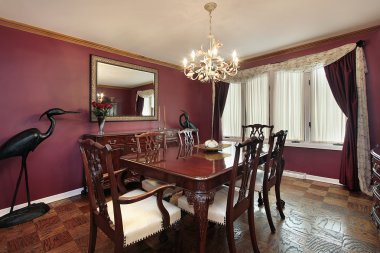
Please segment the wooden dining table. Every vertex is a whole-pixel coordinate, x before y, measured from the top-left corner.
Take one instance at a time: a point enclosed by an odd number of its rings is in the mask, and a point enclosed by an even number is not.
[[[199,246],[198,251],[202,253],[205,252],[208,220],[208,211],[209,205],[213,203],[215,193],[218,187],[229,182],[233,165],[235,153],[235,143],[229,142],[224,142],[225,146],[221,151],[213,152],[195,147],[190,151],[184,152],[178,147],[169,147],[161,152],[159,159],[155,162],[147,164],[137,159],[130,156],[121,157],[122,163],[128,170],[146,177],[157,179],[168,183],[172,183],[179,187],[183,188],[189,204],[193,204],[195,217],[199,230],[198,235]]]

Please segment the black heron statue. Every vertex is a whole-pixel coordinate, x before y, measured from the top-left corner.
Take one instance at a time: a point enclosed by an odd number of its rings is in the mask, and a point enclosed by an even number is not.
[[[49,211],[49,206],[44,203],[38,203],[30,204],[30,195],[28,181],[28,175],[26,162],[29,152],[34,151],[38,145],[50,136],[51,136],[54,130],[56,123],[54,116],[70,113],[77,113],[79,112],[65,111],[59,108],[52,108],[42,114],[39,119],[46,115],[51,124],[46,133],[41,133],[38,129],[34,128],[27,129],[13,136],[0,146],[0,160],[21,155],[22,159],[21,169],[19,174],[15,191],[13,197],[10,212],[0,218],[0,227],[8,227],[26,222],[42,215]],[[28,205],[26,207],[13,211],[18,190],[23,173],[24,173]]]
[[[188,128],[193,129],[197,129],[197,128],[189,119],[189,115],[186,111],[182,110],[180,110],[184,113],[181,114],[179,118],[179,122],[180,126],[184,129]]]

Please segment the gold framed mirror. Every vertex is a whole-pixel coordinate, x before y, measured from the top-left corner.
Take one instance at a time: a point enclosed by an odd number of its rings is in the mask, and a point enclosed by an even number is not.
[[[106,119],[108,121],[135,121],[158,120],[158,72],[157,70],[128,63],[93,55],[91,55],[91,74],[90,115],[90,121],[97,121],[93,112],[92,101],[110,103],[112,107],[109,112]]]

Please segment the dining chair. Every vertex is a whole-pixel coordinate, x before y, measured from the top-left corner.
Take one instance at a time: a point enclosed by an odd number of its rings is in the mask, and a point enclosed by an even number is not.
[[[224,186],[215,192],[213,203],[209,205],[208,214],[208,220],[226,226],[227,239],[230,252],[236,252],[233,224],[235,220],[247,211],[248,213],[250,236],[254,252],[259,252],[259,250],[256,238],[254,219],[254,190],[256,178],[256,173],[260,158],[261,149],[262,151],[263,140],[255,137],[252,137],[241,143],[235,145],[236,150],[234,159],[234,163],[232,168],[229,182],[229,186]],[[193,206],[189,204],[185,195],[178,199],[178,206],[186,212],[194,214],[194,210]],[[242,184],[240,185],[239,190],[235,190],[235,183],[239,173],[241,171]]]
[[[135,135],[137,147],[137,161],[146,163],[150,163],[157,162],[160,157],[160,148],[163,153],[167,149],[166,142],[165,132],[144,132],[146,133],[137,134]],[[142,188],[146,191],[151,191],[167,183],[151,178],[146,178],[141,181]],[[175,188],[166,189],[164,192],[164,199],[170,198],[174,194],[183,190],[175,186]]]
[[[243,125],[242,128],[242,142],[244,142],[246,135],[246,131],[249,130],[249,137],[251,137],[256,136],[254,137],[265,139],[265,135],[266,133],[269,137],[272,133],[274,126],[272,125],[254,124],[250,124],[252,125]]]
[[[194,129],[186,128],[187,129],[180,130],[179,129],[178,134],[180,145],[180,146],[189,145],[193,146],[195,145],[199,145],[199,131],[198,129]],[[195,141],[194,136],[195,134],[196,139]]]
[[[275,185],[276,205],[282,219],[285,219],[285,214],[284,216],[283,210],[285,202],[281,200],[280,191],[280,187],[285,161],[283,158],[283,153],[286,139],[287,135],[287,130],[282,130],[272,135],[269,138],[269,147],[266,161],[264,166],[264,170],[258,170],[256,176],[255,191],[259,192],[259,203],[263,203],[264,205],[268,221],[272,233],[274,233],[275,229],[272,218],[270,209],[269,198],[269,190]],[[261,193],[263,195],[260,201]]]
[[[263,140],[264,142],[265,140],[265,135],[270,136],[272,133],[274,126],[272,125],[254,124],[250,124],[252,125],[243,125],[242,128],[242,141],[244,141],[246,136],[246,130],[249,130],[249,137],[253,137],[254,136]],[[263,199],[261,193],[262,192],[259,192],[258,205],[261,206],[263,205]],[[260,166],[259,164],[259,169],[262,170],[264,166],[262,163]]]
[[[198,129],[193,129],[187,128],[182,130],[178,131],[179,146],[177,158],[185,158],[189,157],[193,155],[194,147],[194,145],[199,145],[199,133]]]
[[[139,189],[132,190],[128,192],[122,192],[118,191],[118,181],[122,179],[114,173],[111,153],[112,149],[108,144],[104,146],[92,140],[88,139],[86,140],[79,140],[80,150],[85,172],[86,182],[88,189],[88,196],[90,207],[90,231],[88,252],[94,252],[96,243],[97,233],[97,228],[101,229],[115,244],[114,252],[122,252],[124,248],[132,244],[164,230],[177,223],[181,217],[181,212],[179,208],[162,200],[164,190],[174,187],[173,185],[164,185],[150,192],[146,192]],[[106,198],[102,185],[104,180],[103,175],[103,171],[107,171],[110,180],[111,198]],[[102,162],[103,158],[105,158],[105,167]]]

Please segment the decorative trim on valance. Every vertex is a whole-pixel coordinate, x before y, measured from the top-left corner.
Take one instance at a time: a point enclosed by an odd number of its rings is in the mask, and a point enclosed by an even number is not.
[[[371,167],[369,154],[370,150],[369,130],[368,123],[368,112],[367,105],[366,88],[366,84],[365,73],[367,72],[366,65],[365,57],[364,53],[363,48],[358,46],[356,49],[356,81],[357,85],[358,101],[357,144],[357,159],[358,173],[359,183],[361,191],[368,195],[372,195],[371,186]]]
[[[282,62],[274,64],[269,64],[256,67],[239,71],[234,77],[230,77],[225,81],[232,83],[240,82],[244,82],[248,79],[256,75],[264,73],[270,71],[282,70],[291,71],[299,71],[306,72],[319,67],[323,67],[332,63],[336,61],[342,57],[356,48],[356,43],[350,43],[343,46],[319,53],[304,56],[292,59]]]

